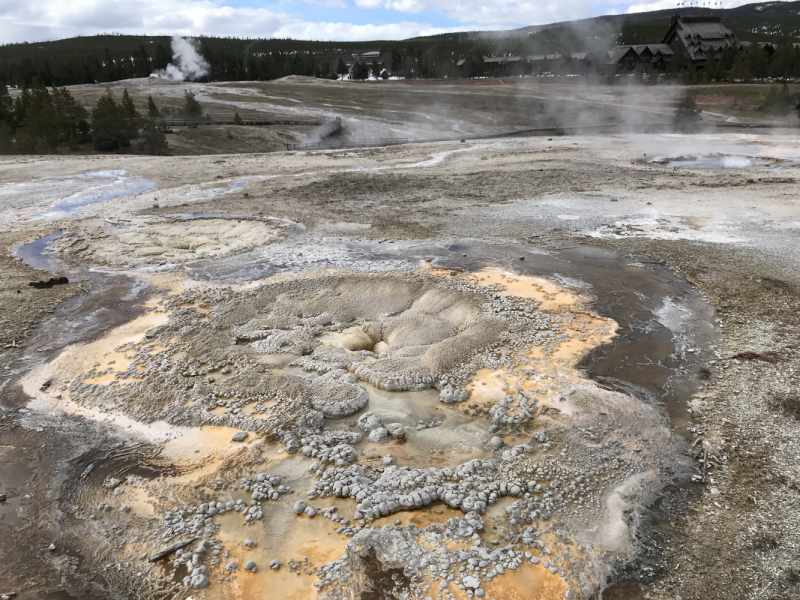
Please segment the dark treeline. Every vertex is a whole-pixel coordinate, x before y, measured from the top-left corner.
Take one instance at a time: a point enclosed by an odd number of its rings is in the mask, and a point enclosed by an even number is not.
[[[335,77],[336,56],[377,48],[392,55],[391,72],[410,77],[436,77],[455,76],[457,72],[455,65],[461,54],[482,43],[473,41],[460,43],[456,41],[412,40],[401,42],[376,42],[372,44],[332,42],[310,42],[295,40],[251,40],[231,38],[203,38],[199,38],[199,50],[210,66],[209,81],[241,80],[269,80],[291,75],[302,75],[320,77]],[[92,38],[76,38],[39,44],[17,44],[0,47],[0,80],[11,86],[20,87],[37,81],[46,86],[59,86],[110,82],[131,78],[148,76],[154,71],[165,68],[171,60],[172,52],[169,38],[145,38],[137,36],[96,36]]]
[[[753,43],[747,52],[728,48],[709,60],[704,69],[696,69],[683,52],[677,52],[667,68],[667,72],[677,77],[685,83],[762,80],[767,78],[788,79],[800,77],[800,47],[795,47],[790,40],[785,40],[778,44],[774,54]]]
[[[49,87],[82,84],[104,83],[139,77],[148,77],[154,70],[166,68],[171,56],[168,40],[166,46],[159,44],[152,55],[141,44],[137,50],[114,56],[108,48],[98,52],[82,54],[75,53],[61,56],[44,54],[25,55],[16,60],[0,61],[0,81],[12,86],[19,87],[30,85],[35,81]]]
[[[143,113],[138,110],[126,88],[118,102],[110,90],[101,96],[90,112],[78,103],[66,87],[48,87],[34,80],[31,86],[25,85],[13,101],[5,85],[0,84],[0,154],[48,154],[85,149],[90,145],[99,152],[126,152],[155,155],[167,154],[166,128],[158,123],[158,118],[167,113],[197,119],[202,116],[203,109],[192,93],[187,91],[182,108],[169,110],[159,109],[150,96]]]
[[[460,58],[514,54],[523,55],[538,53],[568,53],[614,46],[611,35],[601,39],[568,29],[561,28],[540,35],[490,39],[450,40],[411,40],[399,42],[376,42],[372,45],[310,42],[291,40],[247,40],[216,38],[200,38],[200,52],[210,66],[209,81],[271,80],[290,75],[302,75],[316,77],[336,77],[337,57],[371,49],[379,49],[392,59],[382,66],[393,75],[404,77],[429,78],[460,77],[461,71],[456,65]],[[28,44],[0,47],[0,80],[11,86],[29,85],[34,81],[50,86],[103,83],[150,75],[155,70],[164,69],[171,59],[170,39],[147,40],[134,36],[97,36],[108,43],[107,48],[83,43],[84,37],[38,45]]]

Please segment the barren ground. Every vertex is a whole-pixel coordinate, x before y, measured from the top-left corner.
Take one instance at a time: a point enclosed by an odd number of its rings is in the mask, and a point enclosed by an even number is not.
[[[467,140],[522,128],[669,118],[677,93],[519,81],[381,86],[293,81],[212,85],[126,82],[138,104],[150,93],[178,101],[186,87],[193,88],[211,113],[341,115],[351,139],[396,135],[441,141],[371,149],[159,157],[109,156],[12,157],[0,160],[0,241],[4,249],[0,313],[0,593],[22,598],[309,598],[524,598],[534,589],[540,598],[775,599],[800,596],[798,470],[800,458],[798,188],[800,153],[796,127],[705,128],[695,135],[617,132]],[[753,91],[733,87],[698,96],[711,124],[766,118],[727,99]],[[172,135],[187,154],[233,150],[228,135],[201,127]],[[38,290],[27,283],[65,274],[71,282]],[[192,543],[152,564],[147,558],[178,542]],[[86,85],[75,92],[87,104],[104,90]],[[254,152],[267,134],[257,130],[243,149]]]
[[[148,96],[152,96],[158,106],[179,109],[186,91],[193,91],[211,120],[229,122],[237,111],[244,121],[285,120],[312,120],[319,117],[343,117],[343,128],[335,141],[348,142],[402,137],[411,141],[455,140],[532,130],[547,136],[559,129],[574,131],[668,131],[672,126],[674,110],[685,88],[672,84],[644,85],[631,84],[632,78],[619,78],[619,85],[605,85],[602,79],[588,78],[574,80],[535,78],[439,81],[421,80],[375,82],[342,82],[293,76],[270,82],[224,82],[212,84],[181,83],[152,79],[132,79],[102,86],[90,85],[70,87],[72,93],[89,111],[106,89],[119,98],[125,87],[141,111],[146,110]],[[167,135],[171,154],[180,155],[270,152],[284,150],[287,144],[320,142],[320,128],[302,125],[235,126],[229,125],[202,125],[196,128],[176,127]],[[795,111],[790,115],[777,115],[760,111],[771,86],[742,84],[697,85],[689,88],[703,114],[703,127],[723,126],[737,129],[756,124],[790,127],[799,123]],[[798,92],[800,86],[792,84],[789,91]],[[80,151],[93,152],[88,146]]]

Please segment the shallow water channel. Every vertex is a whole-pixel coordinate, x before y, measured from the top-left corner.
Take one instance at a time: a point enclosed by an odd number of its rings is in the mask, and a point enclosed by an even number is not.
[[[653,162],[664,165],[670,168],[695,169],[737,169],[758,166],[765,166],[772,165],[775,161],[771,159],[758,157],[739,155],[711,154],[693,156],[685,156],[670,158],[658,159]]]

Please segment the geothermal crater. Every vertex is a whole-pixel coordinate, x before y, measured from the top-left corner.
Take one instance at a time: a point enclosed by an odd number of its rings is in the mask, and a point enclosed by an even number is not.
[[[609,569],[606,554],[625,555],[634,551],[627,513],[679,470],[676,441],[660,411],[622,393],[600,388],[576,368],[591,350],[614,339],[618,324],[589,310],[587,298],[550,281],[487,268],[474,271],[439,269],[424,261],[418,270],[375,274],[338,270],[282,276],[246,286],[195,285],[153,301],[149,312],[93,344],[74,347],[26,379],[28,391],[62,411],[135,429],[149,443],[163,443],[159,459],[174,466],[158,478],[112,477],[83,500],[84,509],[141,520],[143,529],[125,550],[131,556],[148,555],[188,537],[191,541],[150,574],[158,588],[176,581],[213,599],[269,587],[273,598],[288,598],[317,589],[328,598],[364,597],[368,590],[398,598],[522,597],[531,584],[546,597],[563,597],[568,590],[595,590]],[[398,575],[388,580],[380,575],[386,568]]]

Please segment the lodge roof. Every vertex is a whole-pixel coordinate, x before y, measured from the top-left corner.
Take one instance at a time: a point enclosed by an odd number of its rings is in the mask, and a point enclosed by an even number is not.
[[[716,53],[727,47],[739,47],[734,32],[721,23],[721,17],[682,17],[676,14],[672,19],[671,25],[661,44],[671,44],[677,39],[682,42],[692,60],[704,60],[710,52]]]
[[[673,56],[674,52],[670,46],[666,44],[647,44],[645,45],[629,45],[617,46],[615,49],[608,52],[609,60],[608,64],[612,65],[621,62],[626,56],[633,57],[651,56],[653,60],[657,60],[661,57]]]

